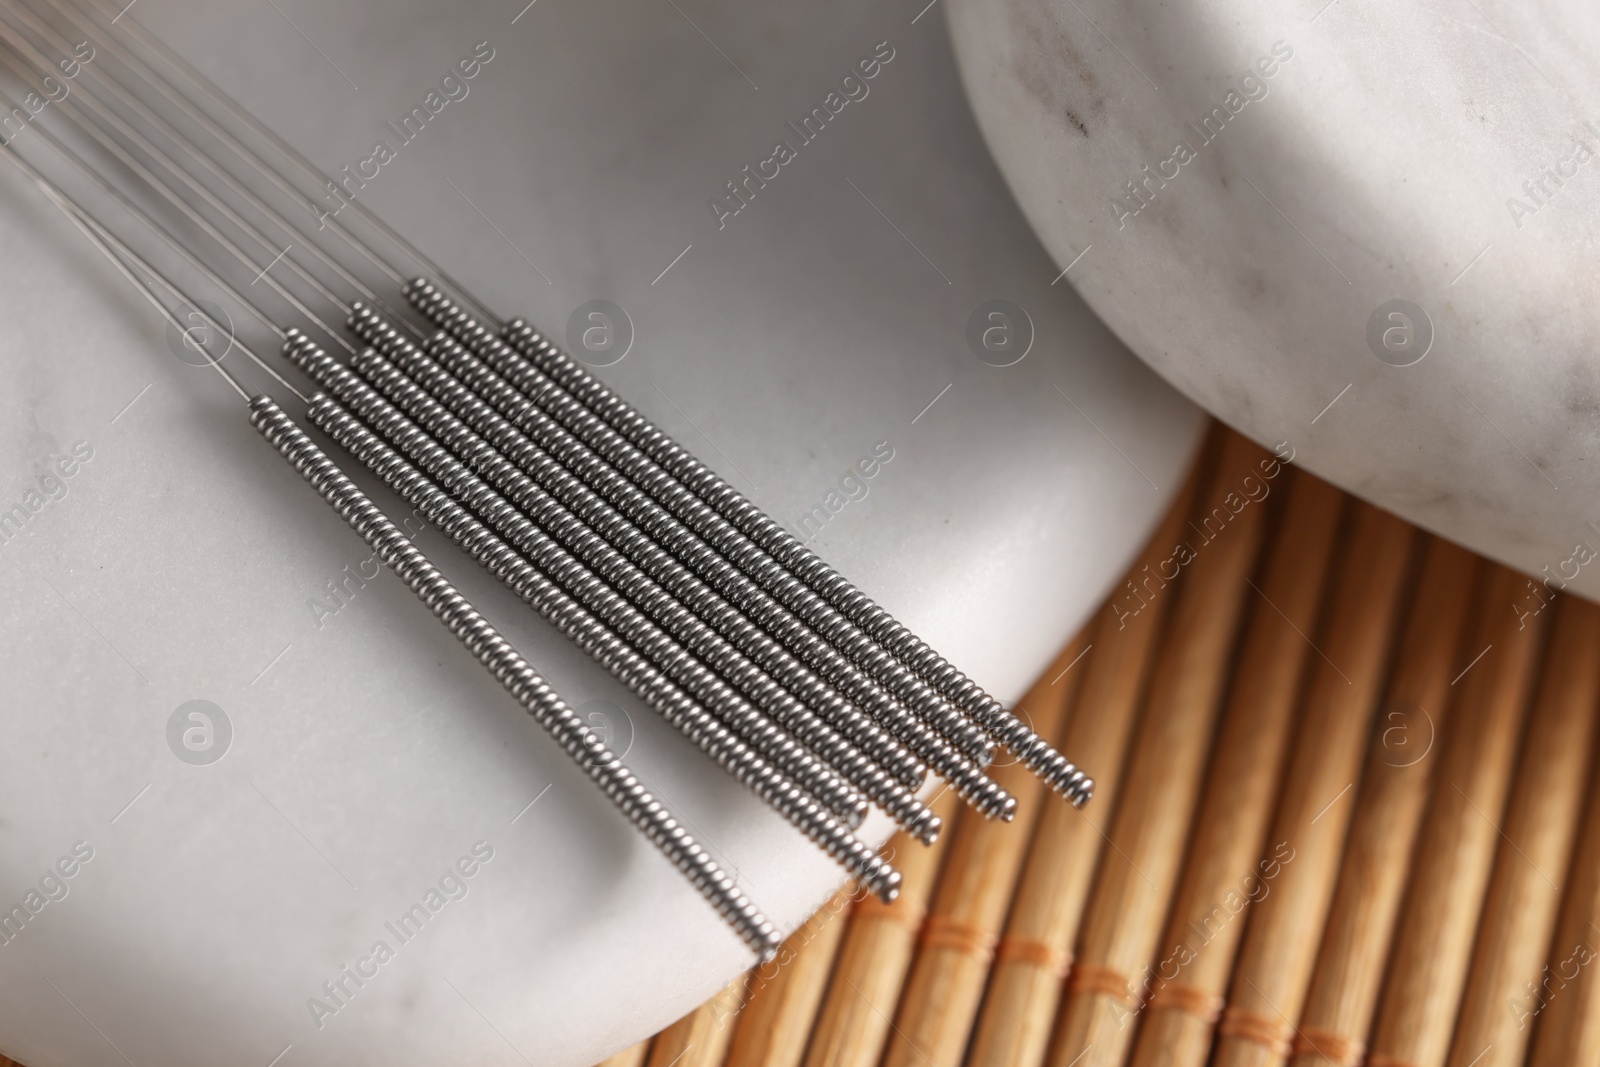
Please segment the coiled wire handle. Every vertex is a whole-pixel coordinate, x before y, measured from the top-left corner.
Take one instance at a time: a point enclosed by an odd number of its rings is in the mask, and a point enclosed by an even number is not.
[[[522,320],[512,320],[502,330],[502,339],[591,413],[603,421],[763,551],[769,558],[753,560],[759,584],[801,582],[948,700],[972,716],[990,738],[1009,749],[1038,776],[1079,808],[1092,796],[1093,781],[1001,704],[863,593],[629,404]],[[426,279],[418,278],[407,284],[404,295],[419,311],[464,343],[480,342],[486,330]]]
[[[514,387],[521,397],[518,413],[506,415],[655,538],[711,560],[721,573],[712,581],[718,591],[743,607],[757,589],[781,602],[805,627],[784,640],[797,654],[822,642],[850,657],[868,675],[945,736],[956,747],[984,766],[991,760],[990,740],[981,727],[751,542],[658,465],[521,354],[423,282],[406,287],[407,298]]]
[[[482,441],[436,440],[347,368],[330,357],[307,336],[291,328],[283,354],[321,384],[391,444],[413,460],[455,498],[477,513],[539,572],[533,580],[554,585],[533,604],[619,679],[636,672],[636,663],[647,669],[659,669],[675,692],[681,690],[743,738],[772,765],[799,783],[853,827],[858,825],[865,813],[865,799],[831,768],[730,689],[716,674],[609,588],[594,573],[474,474],[444,446],[449,443],[468,459],[484,447]],[[551,614],[547,609],[550,595],[577,601]],[[574,613],[584,616],[583,634],[564,630]],[[371,458],[340,437],[339,442],[371,466]],[[330,431],[314,403],[310,415],[316,425]],[[587,641],[586,630],[599,625],[604,639]],[[370,350],[363,356],[381,362],[382,358]],[[902,799],[913,800],[902,788]]]
[[[569,755],[643,834],[656,845],[763,961],[773,958],[781,941],[774,927],[703,848],[553,690],[548,683],[337,466],[271,398],[261,394],[249,402],[251,424],[301,475]]]
[[[885,900],[893,900],[901,878],[877,853],[853,837],[816,799],[697,704],[693,698],[559,588],[448,494],[327,393],[312,397],[309,418],[427,516],[432,523],[663,716],[732,775],[742,782]]]
[[[593,492],[551,455],[515,427],[538,425],[550,429],[553,439],[571,444],[559,458],[579,465],[595,483],[605,485],[640,526],[636,529],[609,508],[585,509],[583,516],[615,544],[627,548],[699,618],[716,621],[742,613],[775,637],[765,642],[753,626],[742,634],[757,640],[744,646],[759,655],[776,650],[780,639],[853,699],[895,729],[911,748],[984,815],[1009,821],[1015,811],[1016,799],[983,774],[982,769],[858,670],[849,660],[631,485],[598,460],[493,371],[442,331],[428,344],[434,363],[371,309],[358,305],[350,320],[356,332],[389,355],[394,362],[494,440],[507,458],[573,506],[582,507]],[[740,612],[729,611],[726,600],[657,548],[648,560],[641,547],[652,539],[666,545],[739,603]],[[454,441],[464,435],[447,411],[430,415],[423,407],[409,407],[440,439]],[[517,471],[501,471],[500,487],[521,506],[530,506],[530,497],[516,489]],[[365,352],[354,360],[365,374],[371,360]],[[507,414],[511,422],[494,414],[484,400]],[[972,735],[983,745],[982,733],[972,729]],[[958,713],[934,697],[952,716]]]
[[[354,356],[350,364],[542,525],[572,529],[574,543],[568,544],[629,597],[648,583],[675,615],[688,608],[682,624],[693,628],[700,619],[911,789],[921,787],[926,766],[878,720],[891,721],[901,733],[919,727],[899,705],[878,708],[878,718],[866,715],[835,688],[789,654],[779,643],[714,591],[504,417],[485,398],[503,405],[515,390],[441,330],[428,344],[428,355],[404,339],[395,327],[358,302],[350,318],[353,330],[376,346]],[[471,438],[476,457],[468,457],[456,445]]]
[[[466,389],[420,352],[399,350],[394,364],[371,348],[354,357],[352,364],[423,429],[506,496],[490,493],[472,474],[452,467],[448,456],[424,455],[398,439],[389,427],[400,425],[392,408],[365,386],[351,381],[304,336],[296,333],[284,351],[455,494],[468,502],[495,530],[528,553],[519,540],[540,527],[666,628],[678,640],[774,717],[775,721],[891,814],[900,825],[928,844],[938,832],[939,819],[905,787],[711,628],[698,620],[696,613],[717,617],[703,599],[691,597],[686,608],[519,471],[507,458],[419,387],[419,380],[449,396],[447,385],[464,394]],[[889,737],[870,722],[857,720],[854,725],[872,730],[873,739]],[[725,615],[734,610],[718,600]],[[505,433],[521,438],[508,424]],[[489,510],[474,501],[487,501]]]
[[[754,745],[763,755],[825,802],[853,828],[861,819],[855,786],[926,844],[936,837],[941,821],[908,790],[681,605],[587,529],[579,533],[579,521],[510,468],[509,461],[429,397],[412,380],[371,348],[354,358],[362,374],[417,422],[412,423],[365,385],[328,378],[326,384],[376,430],[481,517],[494,530],[592,610],[632,644],[665,668],[668,676]],[[665,634],[631,617],[613,623],[611,614],[624,608],[601,599],[609,591],[603,580],[664,627]],[[680,645],[722,676],[731,690],[679,652]],[[654,649],[673,650],[665,658]],[[486,481],[472,471],[491,474]],[[754,706],[737,695],[748,694]]]

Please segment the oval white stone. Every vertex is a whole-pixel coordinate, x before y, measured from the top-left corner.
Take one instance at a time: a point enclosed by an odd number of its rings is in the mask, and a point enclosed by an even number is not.
[[[981,125],[1019,202],[1069,279],[1130,347],[1195,401],[1262,442],[1290,441],[1303,465],[1361,496],[1497,559],[1588,596],[1600,595],[1600,507],[1594,454],[1600,398],[1600,315],[1591,289],[1600,227],[1600,90],[1592,58],[1600,48],[1600,15],[1581,3],[1368,5],[1326,0],[1293,3],[1018,0],[1003,7],[953,0],[948,14],[962,72]]]

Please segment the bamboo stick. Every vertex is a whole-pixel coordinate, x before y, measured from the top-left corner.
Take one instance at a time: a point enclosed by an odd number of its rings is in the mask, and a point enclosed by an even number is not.
[[[615,1054],[601,1063],[597,1067],[643,1067],[651,1046],[651,1040],[647,1039]],[[10,1067],[9,1062],[0,1057],[0,1067]]]
[[[1094,800],[1089,809],[1051,804],[1039,815],[1004,935],[998,944],[970,1056],[971,1064],[1038,1064],[1045,1054],[1083,909],[1105,838],[1101,829],[1117,811],[1123,762],[1168,610],[1177,592],[1157,586],[1147,592],[1164,592],[1131,619],[1106,609],[1094,626],[1093,658],[1083,664],[1083,686],[1077,701],[1092,712],[1072,716],[1061,744],[1094,770]],[[1141,577],[1159,567],[1170,558],[1214,465],[1202,460],[1196,466],[1128,575]]]
[[[886,1060],[893,1064],[953,1064],[960,1061],[982,993],[1002,921],[1030,842],[1027,824],[1010,828],[964,820],[949,862],[949,870],[966,870],[966,882],[948,877],[949,887],[941,884],[929,933],[918,956]],[[1136,572],[1166,558],[1161,546],[1173,544],[1187,519],[1198,488],[1223,452],[1227,431],[1215,425],[1199,458],[1133,568]],[[1077,662],[1092,650],[1081,638],[1035,686],[1035,694],[1063,704],[1074,699],[1073,690],[1098,668],[1099,655],[1080,666]],[[1095,778],[1092,808],[1099,812],[1113,794],[1118,760],[1102,760],[1103,751],[1092,746],[1070,749]],[[1120,620],[1131,638],[1141,632],[1146,643],[1153,640],[1170,597],[1157,597],[1150,608],[1123,608]],[[1032,795],[1035,784],[1015,767],[996,771],[1012,793]],[[1115,710],[1098,702],[1107,694],[1095,691],[1093,720],[1115,719]],[[1118,617],[1118,606],[1105,606],[1092,626],[1095,634],[1104,632],[1107,617]],[[1056,820],[1065,813],[1079,814],[1068,805],[1044,804],[1043,817]],[[1102,652],[1116,660],[1124,641],[1117,640]],[[1066,729],[1072,729],[1078,717],[1067,717]],[[1073,743],[1083,740],[1081,725]]]
[[[1560,903],[1560,886],[1565,882],[1594,743],[1597,705],[1600,701],[1600,608],[1573,598],[1561,598],[1554,619],[1539,690],[1519,759],[1515,786],[1503,826],[1493,874],[1474,951],[1473,963],[1448,1061],[1449,1067],[1511,1067],[1522,1063],[1531,1023],[1548,998],[1543,970]],[[1576,945],[1556,945],[1555,951],[1576,949]]]
[[[1021,972],[1022,1006],[985,1009],[999,1021],[989,1029],[1007,1041],[1017,1037],[1010,1019],[1034,1019],[1035,1044],[1048,1040],[1056,995],[1087,885],[1094,872],[1093,855],[1102,839],[1097,828],[1116,807],[1118,774],[1149,661],[1173,596],[1170,592],[1129,617],[1105,607],[1092,624],[1094,644],[1085,647],[1082,666],[1076,660],[1048,678],[1057,686],[1072,669],[1083,682],[1076,701],[1092,712],[1070,718],[1060,745],[1094,773],[1094,800],[1088,812],[1068,805],[1045,805],[1027,849],[1027,869],[1017,873],[1022,898],[1012,913],[1067,908],[1072,914],[1071,926],[1055,935],[1008,932],[997,948],[996,973],[990,974],[989,1004],[994,1005],[995,981],[1004,982],[1006,974]],[[1221,451],[1222,431],[1217,428],[1144,548],[1129,570],[1135,576],[1165,561],[1188,519],[1203,480],[1207,480]],[[1043,1011],[1027,1010],[1026,994],[1046,989]],[[986,1062],[986,1033],[981,1028],[972,1062]]]
[[[721,1067],[733,1031],[733,1021],[744,1001],[747,978],[742,974],[712,998],[655,1036],[650,1052],[649,1067]]]
[[[1266,840],[1297,709],[1303,669],[1316,654],[1304,635],[1315,633],[1346,495],[1319,479],[1298,473],[1290,488],[1286,514],[1273,545],[1208,772],[1204,799],[1189,840],[1180,889],[1158,948],[1159,958],[1132,1060],[1135,1067],[1202,1067],[1210,1051],[1213,1031],[1250,904],[1269,895],[1284,858]],[[1348,581],[1335,594],[1355,601],[1332,609],[1342,617],[1355,611],[1370,616],[1382,606],[1374,603],[1370,586]],[[1131,1027],[1114,1035],[1124,1044],[1131,1038]]]
[[[1512,608],[1523,592],[1525,580],[1504,567],[1490,567],[1476,643],[1485,650],[1460,681],[1451,733],[1447,738],[1420,841],[1377,1016],[1369,1063],[1374,1067],[1438,1067],[1444,1062],[1467,971],[1473,938],[1498,840],[1497,822],[1501,817],[1533,677],[1541,630],[1548,615],[1520,621]]]
[[[986,820],[971,810],[963,811],[952,832],[951,850],[929,915],[921,932],[921,943],[887,1044],[886,1067],[957,1067],[986,977],[993,947],[1041,804],[1058,802],[1024,764],[1015,762],[991,770],[991,777],[1017,798],[1017,812],[1011,824]],[[1057,685],[1051,685],[1052,671],[1037,683],[1021,703],[1031,712],[1035,731],[1056,744],[1064,716],[1083,675],[1069,671]],[[1078,634],[1057,662],[1067,664],[1087,647],[1087,633]]]
[[[1464,660],[1460,653],[1480,564],[1479,558],[1444,540],[1430,539],[1384,703],[1372,734],[1333,901],[1296,1038],[1294,1067],[1360,1067],[1409,867],[1409,862],[1439,757],[1439,738],[1447,728],[1451,684]]]
[[[1100,828],[1108,823],[1119,801],[1119,780],[1128,741],[1149,673],[1147,669],[1175,592],[1154,583],[1147,593],[1163,593],[1130,619],[1107,608],[1094,626],[1093,656],[1076,669],[1085,673],[1077,700],[1086,713],[1072,715],[1061,744],[1096,775],[1095,799],[1087,809],[1048,804],[1039,819],[1004,934],[998,945],[969,1061],[976,1065],[1037,1065],[1045,1054],[1062,982],[1104,836]],[[1159,571],[1180,538],[1203,483],[1209,481],[1210,464],[1200,462],[1188,478],[1129,574],[1142,578],[1156,568],[1156,583],[1169,582]]]
[[[889,844],[903,877],[901,894],[888,906],[872,896],[862,897],[852,910],[837,961],[805,1056],[807,1067],[876,1067],[890,1028],[891,1014],[899,998],[928,902],[933,894],[951,835],[948,829],[932,846],[924,846],[902,831]],[[947,828],[956,818],[960,800],[948,788],[930,803]]]
[[[1536,990],[1539,997],[1532,1025],[1533,1045],[1527,1062],[1532,1067],[1569,1067],[1574,1064],[1600,1064],[1600,967],[1594,963],[1600,952],[1600,753],[1597,757],[1590,782],[1581,838],[1570,868],[1558,928],[1550,947],[1546,974]],[[1585,654],[1593,658],[1598,652],[1592,642]]]
[[[749,996],[738,1018],[725,1067],[795,1067],[799,1064],[846,926],[852,894],[838,892],[788,939],[771,962],[757,967],[749,977]],[[855,896],[867,896],[865,891],[857,890]]]
[[[1230,489],[1215,518],[1191,525],[1193,558],[1174,606],[1171,625],[1156,665],[1136,745],[1125,778],[1125,794],[1112,822],[1111,850],[1103,853],[1092,890],[1051,1059],[1059,1067],[1121,1064],[1119,1033],[1138,1007],[1144,967],[1151,958],[1169,902],[1233,651],[1249,576],[1263,536],[1266,510]],[[1249,441],[1231,435],[1224,445],[1218,486],[1241,482],[1268,456]]]
[[[1293,1023],[1299,1014],[1330,904],[1354,798],[1349,796],[1359,775],[1366,739],[1386,669],[1415,529],[1386,512],[1358,502],[1351,544],[1338,576],[1339,591],[1324,629],[1273,828],[1274,857],[1282,862],[1270,894],[1253,907],[1219,1024],[1216,1062],[1223,1067],[1283,1063],[1289,1054]]]

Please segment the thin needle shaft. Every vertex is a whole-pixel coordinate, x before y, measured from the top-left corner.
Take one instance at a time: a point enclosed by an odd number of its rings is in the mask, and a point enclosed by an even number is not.
[[[4,145],[6,156],[26,175],[105,253],[124,275],[133,280],[162,311],[165,317],[182,333],[188,329],[155,295],[143,278],[127,270],[125,259],[154,279],[176,299],[191,308],[220,333],[224,328],[207,311],[91,215],[60,188],[17,153],[11,145]],[[309,402],[309,398],[229,330],[230,344],[238,347],[249,359],[303,402]],[[235,379],[221,365],[222,357],[208,358],[207,362],[218,367],[231,382]],[[241,298],[241,302],[259,313],[258,308]]]
[[[166,169],[181,185],[203,200],[269,253],[280,253],[275,243],[214,192],[181,167],[169,156],[92,93],[84,92],[80,96],[99,120],[88,121],[81,110],[64,98],[59,106],[80,116],[77,124],[110,151],[115,144],[102,123],[109,126],[131,141],[154,162]],[[17,30],[0,20],[0,36],[17,56],[47,68],[50,60]],[[277,257],[321,295],[347,313],[350,305],[284,251]],[[154,185],[159,184],[148,169],[140,167],[141,176]],[[125,153],[119,150],[117,154],[127,162]]]
[[[317,208],[315,201],[294,185],[275,168],[187,97],[177,85],[114,38],[85,19],[76,0],[47,0],[52,9],[61,12],[80,30],[86,33],[160,94],[181,109],[275,186],[316,216]],[[322,224],[334,230],[348,244],[393,281],[401,284],[405,277],[364,241],[329,215],[321,218]],[[150,36],[130,18],[124,24],[136,39]],[[302,166],[314,181],[324,182],[328,180],[307,166]],[[146,47],[159,56],[164,48],[146,41]],[[185,77],[193,83],[197,78],[204,79],[197,75]],[[169,57],[168,64],[183,69]],[[235,117],[240,117],[239,110],[231,110]]]
[[[183,325],[141,276],[125,263],[92,222],[71,204],[58,198],[56,193],[46,186],[40,185],[46,194],[80,231],[84,233],[125,278],[134,284],[147,300],[159,310],[167,321],[180,330],[185,329]],[[207,360],[242,399],[249,402],[251,395],[234,375],[221,365],[220,360]],[[17,159],[14,153],[7,152],[11,159]]]
[[[147,123],[158,130],[188,158],[277,225],[298,244],[367,300],[383,305],[384,301],[357,276],[315,242],[308,238],[302,230],[217,163],[187,136],[160,116],[108,70],[96,65],[87,65],[82,68],[90,81],[109,90]],[[14,5],[10,9],[49,44],[66,52],[72,51],[70,43],[41,18],[25,7]]]
[[[247,253],[126,150],[88,121],[69,99],[64,99],[55,106],[62,115],[136,173],[182,213],[243,263],[252,268],[257,266]],[[259,277],[296,309],[348,350],[354,351],[338,330],[333,327],[267,271]],[[21,75],[38,91],[43,88],[21,55],[0,42],[0,63]],[[0,39],[5,37],[4,31],[0,29]],[[334,298],[334,302],[338,307],[341,302]],[[8,51],[12,59],[4,58]]]
[[[107,181],[83,160],[45,129],[39,128],[35,132],[55,151],[103,192],[109,196],[189,263],[215,283],[224,288],[251,312],[255,317],[281,337],[287,336],[285,330],[269,315],[217,272],[156,220]],[[0,93],[0,106],[11,108],[10,100]],[[23,159],[12,146],[13,158],[21,164]],[[38,174],[30,164],[25,167],[32,174]]]
[[[252,115],[179,55],[142,27],[135,18],[127,17],[120,21],[126,32],[159,57],[202,94],[270,144],[287,159],[322,187],[330,187],[334,184],[302,154]],[[363,205],[351,198],[348,202],[354,213],[429,273],[449,286],[493,322],[502,321],[467,289],[429,257]],[[396,273],[395,280],[404,280]],[[104,9],[94,4],[102,13]]]

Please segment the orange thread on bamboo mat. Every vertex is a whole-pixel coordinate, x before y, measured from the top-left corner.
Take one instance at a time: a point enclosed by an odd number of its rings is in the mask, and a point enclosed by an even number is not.
[[[1279,1021],[1234,1007],[1229,1007],[1224,1012],[1217,1029],[1219,1034],[1233,1037],[1269,1048],[1280,1058],[1287,1058],[1291,1052],[1290,1027]]]
[[[857,921],[881,920],[895,923],[914,930],[921,926],[926,916],[926,908],[911,901],[905,897],[898,898],[893,904],[887,904],[875,896],[865,896],[855,902],[852,914]]]
[[[1068,985],[1070,991],[1103,995],[1111,997],[1136,1010],[1141,1007],[1141,998],[1132,988],[1132,984],[1128,977],[1109,967],[1080,961],[1072,970]]]
[[[934,915],[929,918],[922,932],[923,944],[928,948],[948,949],[971,958],[986,962],[992,958],[997,938],[995,933],[949,917]]]
[[[1031,965],[1060,979],[1066,977],[1074,960],[1072,952],[1033,938],[1007,937],[1001,940],[996,951],[997,960],[1022,962]]]
[[[1417,1067],[1411,1061],[1396,1057],[1375,1053],[1367,1061],[1367,1067]]]
[[[1174,983],[1163,983],[1152,990],[1147,1004],[1152,1009],[1167,1008],[1179,1011],[1210,1025],[1216,1024],[1222,1013],[1225,1002],[1223,997],[1210,991],[1190,985]]]
[[[1340,1067],[1361,1067],[1366,1053],[1366,1044],[1360,1040],[1317,1028],[1300,1028],[1294,1041],[1294,1052],[1296,1056],[1315,1055]]]

